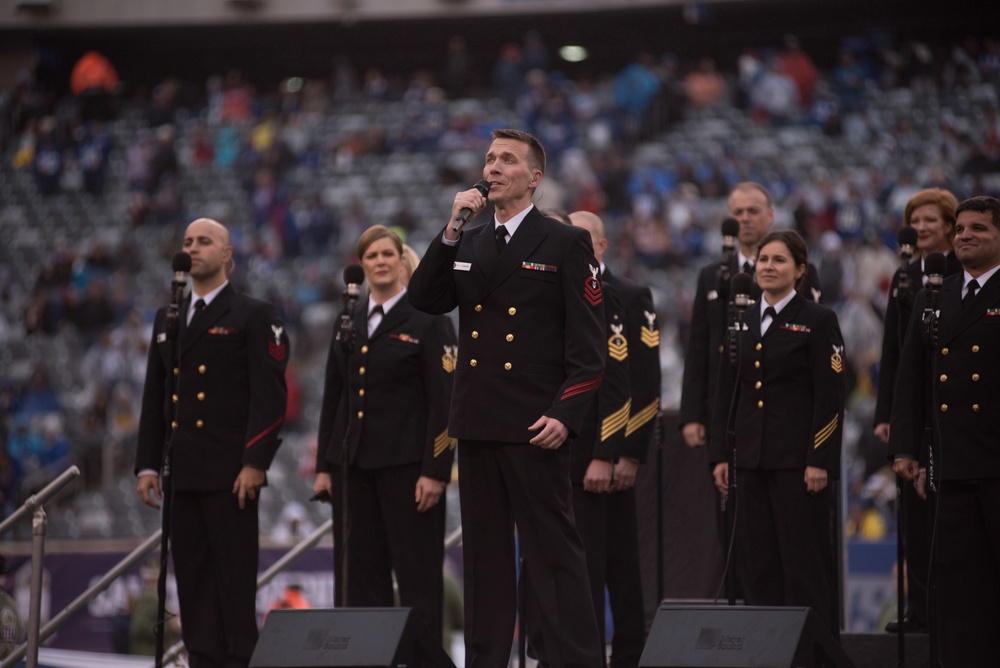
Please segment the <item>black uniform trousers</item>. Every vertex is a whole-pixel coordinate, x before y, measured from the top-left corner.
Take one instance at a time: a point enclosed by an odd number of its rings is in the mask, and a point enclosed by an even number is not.
[[[174,491],[171,512],[171,553],[176,575],[181,623],[191,668],[246,668],[259,637],[255,613],[258,565],[258,522],[257,501],[247,499],[245,509],[239,509],[237,498],[230,492],[212,491],[206,492]],[[218,629],[222,633],[205,632]]]
[[[481,441],[460,441],[458,451],[464,542],[466,638],[466,665],[472,668],[504,668],[510,660],[517,603],[515,524],[533,600],[524,607],[537,611],[549,666],[571,668],[596,668],[604,664],[598,637],[593,633],[596,623],[583,545],[575,525],[569,471],[571,454],[569,443],[553,451],[526,443],[505,443]],[[476,611],[488,611],[489,619],[472,619]]]
[[[1000,477],[963,481],[946,480],[939,483],[937,498],[937,532],[932,576],[936,581],[942,611],[963,611],[958,615],[942,614],[938,616],[941,665],[948,667],[995,665],[997,653],[994,635],[1000,627],[1000,484]]]
[[[614,668],[636,668],[644,648],[646,635],[643,591],[639,558],[638,528],[635,489],[631,489],[608,495],[607,500],[608,523],[606,534],[607,553],[605,581],[614,624],[611,642],[611,656],[610,665]]]
[[[746,604],[773,606],[810,606],[835,636],[839,638],[838,599],[836,592],[836,578],[831,529],[833,495],[829,485],[817,494],[808,493],[802,469],[770,470],[737,468],[735,473],[738,490],[736,501],[736,546],[739,556],[737,563]]]
[[[421,474],[421,463],[365,470],[353,465],[348,468],[348,506],[350,518],[350,535],[346,542],[348,555],[348,605],[352,607],[393,607],[395,603],[392,576],[394,571],[399,585],[400,606],[413,608],[433,643],[441,642],[443,609],[442,597],[445,518],[445,498],[422,514],[414,512],[416,483]],[[343,501],[340,467],[333,467],[331,473],[333,492],[332,497],[335,546],[344,546],[342,521]],[[342,549],[335,549],[335,601],[342,601]]]

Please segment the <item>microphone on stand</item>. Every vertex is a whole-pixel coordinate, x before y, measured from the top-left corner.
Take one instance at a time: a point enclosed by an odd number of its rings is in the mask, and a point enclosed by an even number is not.
[[[928,293],[921,323],[921,332],[924,346],[929,349],[933,349],[937,346],[938,330],[938,309],[937,304],[938,294],[942,285],[947,266],[946,258],[942,253],[936,252],[928,255],[924,260],[924,272],[927,277],[926,289]]]
[[[172,262],[172,269],[174,273],[174,278],[171,284],[171,301],[166,312],[165,331],[167,340],[176,341],[179,332],[180,305],[184,297],[184,292],[187,286],[188,275],[192,267],[192,258],[187,252],[181,251],[174,255]]]
[[[732,278],[731,285],[731,291],[733,295],[733,300],[730,305],[731,319],[728,345],[730,362],[734,367],[738,364],[738,352],[739,334],[745,329],[744,316],[747,308],[755,303],[751,296],[754,285],[752,277],[748,273],[742,272]]]
[[[918,236],[914,228],[906,226],[899,231],[897,239],[901,263],[900,276],[894,296],[900,305],[908,307],[912,304],[913,288],[910,284],[908,266],[912,259]]]
[[[735,252],[736,243],[739,232],[739,222],[731,216],[723,220],[721,227],[721,231],[723,239],[722,256],[718,272],[718,284],[717,291],[720,297],[727,300],[730,286],[730,268]]]
[[[360,265],[352,264],[346,267],[343,274],[343,280],[345,284],[345,289],[343,293],[344,309],[341,315],[339,327],[336,338],[348,352],[353,349],[354,333],[353,313],[360,295],[361,285],[364,280],[364,270]]]
[[[472,212],[470,208],[461,208],[452,225],[452,230],[456,232],[460,231],[462,227],[466,224],[471,216]],[[486,180],[480,180],[473,186],[479,193],[485,197],[489,195],[490,185]]]

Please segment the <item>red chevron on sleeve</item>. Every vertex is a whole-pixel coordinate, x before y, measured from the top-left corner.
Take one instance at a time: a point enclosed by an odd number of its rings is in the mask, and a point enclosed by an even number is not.
[[[249,449],[255,444],[263,438],[280,427],[284,420],[283,416],[247,442],[244,449]]]
[[[564,400],[577,395],[596,390],[600,387],[603,378],[603,374],[591,380],[582,382],[567,388],[562,395],[560,400]]]

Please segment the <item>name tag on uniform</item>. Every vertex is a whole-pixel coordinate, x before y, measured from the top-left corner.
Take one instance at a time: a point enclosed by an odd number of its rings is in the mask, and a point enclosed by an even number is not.
[[[157,334],[156,339],[157,343],[163,343],[167,340],[167,336],[165,332]]]
[[[707,293],[707,299],[708,301],[712,301],[717,300],[719,296],[717,291],[716,290],[712,290]]]
[[[453,264],[453,270],[458,271],[471,271],[471,262],[463,262],[455,261]]]

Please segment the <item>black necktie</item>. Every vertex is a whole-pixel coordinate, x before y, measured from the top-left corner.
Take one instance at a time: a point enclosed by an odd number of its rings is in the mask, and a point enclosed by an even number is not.
[[[967,291],[962,300],[962,306],[964,310],[974,298],[980,287],[976,279],[972,279],[967,285]]]
[[[770,327],[776,319],[776,313],[775,309],[771,306],[767,306],[763,311],[762,322],[761,320],[763,326],[764,316],[770,316],[772,321],[767,324],[767,328],[762,327],[762,333],[766,332]]]
[[[754,266],[748,261],[744,261],[742,271],[753,276],[754,274]]]
[[[194,302],[194,313],[189,324],[189,327],[193,325],[197,320],[204,309],[206,305],[203,299],[200,298]]]
[[[370,336],[380,323],[381,319],[384,315],[384,311],[383,306],[380,304],[373,307],[368,314],[368,332]],[[378,315],[380,319],[376,322],[372,322],[376,315]]]
[[[498,252],[502,253],[504,249],[507,244],[507,233],[506,229],[503,225],[499,225],[496,229],[496,240]]]

